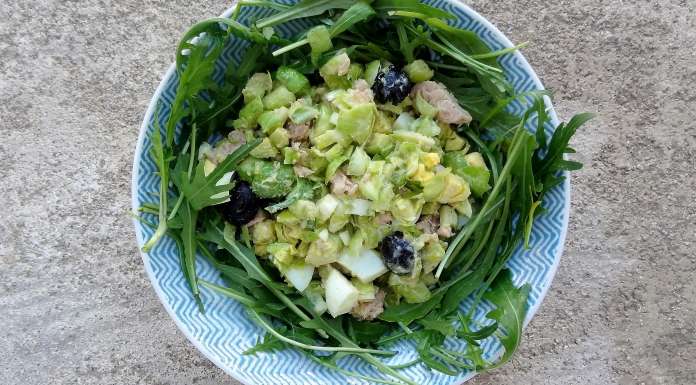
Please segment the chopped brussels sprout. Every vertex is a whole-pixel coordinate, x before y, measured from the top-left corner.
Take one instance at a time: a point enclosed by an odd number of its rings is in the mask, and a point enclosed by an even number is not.
[[[322,315],[327,309],[327,305],[325,301],[323,296],[324,290],[320,282],[315,281],[311,281],[307,287],[303,292],[303,294],[311,304],[313,312],[318,315]]]
[[[350,68],[350,59],[345,52],[340,52],[327,61],[320,69],[320,74],[326,81],[327,77],[332,75],[343,76],[347,74]],[[347,88],[351,86],[349,85],[346,87],[341,88]]]
[[[424,201],[413,199],[407,199],[399,197],[394,200],[391,207],[391,212],[394,219],[403,224],[415,224],[420,216]]]
[[[317,206],[313,201],[301,199],[289,206],[289,211],[298,218],[305,220],[313,220],[317,217],[318,211]]]
[[[277,198],[287,195],[292,189],[295,179],[293,168],[276,161],[268,161],[251,158],[247,158],[238,166],[238,171],[240,178],[250,183],[255,194],[262,198]]]
[[[278,153],[277,149],[273,145],[270,138],[266,137],[262,141],[259,145],[252,150],[249,154],[250,155],[256,158],[271,158],[275,157]]]
[[[319,111],[306,101],[306,99],[300,99],[291,105],[289,112],[289,117],[292,122],[298,124],[302,124],[310,121],[315,118],[319,115]]]
[[[430,137],[434,137],[440,134],[440,128],[436,122],[430,118],[422,116],[415,121],[413,125],[414,131],[423,135]]]
[[[288,109],[285,107],[281,107],[274,110],[268,111],[263,112],[258,118],[258,123],[261,127],[263,133],[267,134],[271,132],[275,129],[283,126],[288,117]]]
[[[350,137],[357,143],[362,144],[366,142],[372,132],[375,116],[375,107],[374,103],[366,103],[354,106],[349,110],[344,110],[339,112],[337,124],[337,130]]]
[[[332,234],[328,235],[326,239],[322,239],[320,234],[319,238],[310,244],[309,248],[305,257],[305,261],[315,266],[319,266],[329,264],[337,261],[339,257],[339,253],[342,247],[342,243],[339,237]]]
[[[403,297],[407,303],[421,303],[427,301],[431,296],[430,290],[428,288],[424,283],[416,278],[391,273],[389,277],[388,283],[394,292]]]
[[[370,141],[366,144],[365,149],[368,154],[372,155],[376,155],[378,154],[383,155],[387,154],[392,151],[395,145],[392,136],[382,133],[374,133],[371,137]]]
[[[358,297],[358,301],[367,301],[374,300],[376,295],[377,289],[373,283],[369,282],[364,282],[356,278],[352,278],[351,283],[355,286],[359,293]]]
[[[416,95],[415,104],[415,110],[419,113],[421,117],[432,118],[436,116],[438,112],[437,108],[431,105],[422,97],[420,93]]]
[[[457,175],[451,173],[448,168],[439,172],[431,179],[423,184],[423,196],[426,201],[438,202],[443,204],[460,202],[468,198],[470,194],[469,186],[467,182]]]
[[[272,220],[265,220],[254,225],[252,231],[252,241],[256,244],[270,244],[276,240],[274,228],[274,224]]]
[[[293,255],[295,251],[293,246],[288,243],[276,242],[278,243],[272,243],[267,246],[267,252],[276,260],[281,264],[286,265],[293,261]]]

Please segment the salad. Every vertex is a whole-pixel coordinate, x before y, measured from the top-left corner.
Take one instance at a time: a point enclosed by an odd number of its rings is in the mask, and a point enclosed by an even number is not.
[[[580,169],[580,163],[563,159],[574,131],[592,116],[579,113],[547,138],[544,128],[549,121],[544,90],[516,94],[495,59],[520,47],[491,51],[474,33],[447,25],[448,12],[414,1],[305,0],[291,6],[267,1],[240,1],[231,18],[215,18],[196,24],[185,34],[177,50],[178,89],[165,125],[152,131],[150,153],[158,168],[160,188],[158,201],[142,205],[138,218],[156,230],[142,248],[148,252],[165,235],[177,241],[182,271],[200,308],[204,312],[203,290],[223,294],[245,305],[250,318],[268,333],[247,354],[295,347],[319,364],[373,382],[415,384],[399,370],[420,364],[449,375],[494,369],[510,359],[520,340],[530,286],[516,287],[504,265],[518,246],[527,247],[534,218],[543,212],[543,195],[563,180],[562,171]],[[232,37],[249,41],[240,62],[229,64],[221,82],[214,77],[215,65]],[[400,339],[414,340],[418,359],[402,365],[388,365],[384,359],[398,353],[389,347]],[[342,368],[340,358],[354,354],[379,370],[384,377],[368,377]],[[219,270],[224,286],[202,280],[196,275],[195,258],[204,258]],[[307,17],[314,26],[291,38],[277,34],[277,25]],[[251,6],[271,8],[275,13],[246,25],[239,22],[239,11]],[[505,352],[492,362],[484,358],[480,343],[489,338],[499,339]],[[475,322],[471,316],[483,300],[496,308],[487,314],[488,323]],[[446,338],[467,341],[466,353],[447,349]],[[514,101],[524,101],[528,109],[519,117],[505,109]],[[536,118],[536,133],[527,132],[524,125]],[[465,309],[459,306],[469,296],[475,300]]]

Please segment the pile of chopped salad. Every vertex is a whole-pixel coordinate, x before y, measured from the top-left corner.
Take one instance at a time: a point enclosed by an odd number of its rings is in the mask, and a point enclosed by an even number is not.
[[[491,52],[475,34],[441,22],[451,14],[415,1],[346,2],[306,0],[292,6],[266,2],[239,2],[233,17],[201,21],[186,34],[177,51],[178,90],[165,126],[153,130],[151,153],[161,179],[159,201],[143,205],[139,219],[156,230],[142,249],[147,252],[166,234],[178,244],[183,273],[200,308],[205,306],[201,288],[231,297],[245,305],[251,318],[268,333],[248,353],[268,352],[289,347],[300,348],[312,360],[346,374],[377,382],[414,384],[406,376],[377,357],[397,354],[388,345],[399,339],[415,339],[419,359],[413,362],[450,375],[494,368],[508,360],[518,344],[530,286],[515,287],[504,265],[519,245],[527,246],[534,218],[542,211],[544,194],[563,180],[561,171],[577,169],[581,164],[564,159],[571,136],[591,115],[583,113],[558,127],[549,139],[542,128],[549,120],[544,91],[515,94],[495,59],[515,49]],[[242,62],[231,64],[222,82],[213,79],[214,67],[228,41],[234,37],[250,41]],[[354,353],[384,374],[385,378],[368,378],[341,368],[339,357]],[[312,18],[318,25],[290,39],[276,35],[273,27],[300,17]],[[201,280],[195,272],[195,259],[204,258],[219,270],[225,286]],[[278,12],[247,26],[237,20],[241,9],[251,6],[270,7]],[[488,338],[498,338],[506,350],[496,362],[485,361],[479,343]],[[484,300],[496,307],[485,324],[472,320],[473,310]],[[528,111],[521,117],[504,110],[514,100],[528,100]],[[446,338],[458,338],[468,343],[467,352],[454,352],[443,345]],[[539,121],[536,135],[525,130],[525,123],[534,116]],[[459,303],[473,295],[474,305],[463,311]]]

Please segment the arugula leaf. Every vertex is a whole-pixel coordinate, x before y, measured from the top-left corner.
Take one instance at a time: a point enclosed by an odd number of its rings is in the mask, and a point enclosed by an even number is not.
[[[398,11],[403,11],[419,13],[429,17],[445,19],[452,19],[456,17],[452,14],[439,8],[438,8],[427,5],[418,0],[377,0],[373,6],[375,10],[379,12],[383,16],[388,16],[389,12]]]
[[[319,187],[311,183],[306,179],[300,178],[297,181],[292,191],[288,194],[284,200],[275,204],[265,207],[266,211],[273,214],[288,207],[298,200],[308,200],[312,199],[314,195],[314,190]]]
[[[142,247],[142,252],[149,252],[151,249],[167,231],[167,215],[168,205],[167,201],[169,184],[169,154],[165,151],[161,135],[161,128],[158,119],[158,114],[155,114],[155,125],[152,133],[150,137],[152,144],[150,154],[156,164],[160,178],[158,215],[159,223],[154,233],[148,241]]]
[[[194,296],[201,307],[195,264],[196,252],[196,225],[198,212],[191,208],[187,201],[184,203],[179,211],[179,217],[181,218],[183,226],[181,233],[183,249],[183,253],[182,257],[185,276]]]
[[[354,4],[354,0],[303,0],[285,10],[257,21],[256,23],[256,27],[261,29],[266,27],[278,25],[294,19],[310,17],[320,15],[325,12],[332,9],[346,9],[350,7]]]
[[[498,362],[490,365],[489,369],[495,368],[500,366],[509,360],[519,344],[521,339],[522,331],[527,309],[527,299],[531,289],[530,284],[525,284],[518,288],[513,285],[511,272],[506,269],[501,272],[493,283],[490,290],[484,294],[484,298],[496,306],[496,308],[487,314],[487,318],[494,320],[504,331],[504,335],[499,335],[499,340],[506,350]]]
[[[236,168],[240,161],[247,156],[249,152],[255,148],[262,141],[256,138],[254,141],[244,144],[228,156],[207,176],[205,176],[204,169],[204,162],[198,162],[195,172],[191,181],[180,173],[175,180],[177,186],[185,196],[193,209],[197,210],[224,202],[229,197],[220,197],[214,198],[213,196],[223,192],[227,192],[233,187],[232,183],[217,185],[218,182],[224,174],[231,171]]]
[[[332,38],[342,33],[350,28],[358,22],[362,22],[376,14],[372,7],[366,3],[361,1],[358,1],[345,11],[331,27],[329,32]]]

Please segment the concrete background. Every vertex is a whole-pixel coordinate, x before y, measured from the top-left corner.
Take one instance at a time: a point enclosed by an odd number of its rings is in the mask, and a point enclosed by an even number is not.
[[[139,125],[150,98],[170,62],[179,36],[195,21],[221,13],[228,3],[219,1],[4,0],[0,2],[0,197],[4,211],[0,217],[0,384],[237,384],[195,350],[163,310],[145,275],[129,217],[131,164]],[[498,371],[477,377],[471,384],[696,384],[696,282],[694,255],[696,240],[696,171],[696,90],[696,4],[693,0],[651,1],[576,0],[548,1],[475,1],[471,4],[515,42],[533,42],[523,51],[547,87],[556,91],[556,108],[562,120],[579,111],[595,111],[600,116],[578,133],[573,143],[586,167],[573,177],[572,213],[565,254],[549,295],[531,324],[514,361]]]

